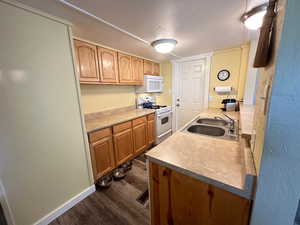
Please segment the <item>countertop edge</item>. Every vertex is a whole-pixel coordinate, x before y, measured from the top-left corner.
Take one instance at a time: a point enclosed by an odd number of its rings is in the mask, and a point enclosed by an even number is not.
[[[157,163],[163,166],[167,167],[176,171],[180,173],[182,173],[188,176],[190,176],[198,180],[200,180],[206,183],[213,185],[217,187],[238,195],[242,197],[247,199],[252,200],[253,198],[252,192],[247,190],[248,189],[239,189],[237,188],[213,179],[193,172],[189,170],[185,169],[169,163],[158,159],[148,155],[146,152],[147,159],[152,162]]]
[[[145,116],[150,114],[155,113],[155,110],[147,112],[146,112],[141,115],[128,118],[124,120],[121,120],[119,121],[108,125],[95,128],[96,129],[86,130],[87,134],[88,133],[94,132],[99,130],[111,127],[115,125],[119,125],[118,124],[126,122],[137,118]]]

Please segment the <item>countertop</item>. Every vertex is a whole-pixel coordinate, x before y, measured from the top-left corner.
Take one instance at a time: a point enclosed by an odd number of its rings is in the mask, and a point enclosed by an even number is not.
[[[254,174],[251,160],[244,158],[252,155],[247,152],[242,152],[247,148],[241,148],[241,145],[239,141],[234,141],[194,134],[181,131],[185,128],[182,128],[165,141],[154,148],[146,154],[149,160],[191,176],[195,178],[222,188],[246,198],[250,199],[252,198],[253,186],[252,177]],[[224,117],[221,110],[209,109],[196,116],[199,117],[210,117],[219,116]],[[234,119],[239,119],[239,112],[226,112],[227,115]]]
[[[155,113],[155,110],[149,109],[136,109],[135,106],[130,106],[128,107],[120,108],[116,109],[99,112],[85,115],[85,119],[86,129],[88,133],[91,132],[108,127],[131,120],[153,113]]]

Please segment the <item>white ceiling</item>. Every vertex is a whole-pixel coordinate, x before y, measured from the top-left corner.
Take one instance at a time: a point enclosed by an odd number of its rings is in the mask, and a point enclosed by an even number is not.
[[[220,0],[96,0],[66,0],[73,4],[149,42],[151,42],[159,38],[175,38],[178,42],[174,53],[179,56],[183,57],[195,55],[221,49],[233,47],[242,44],[250,38],[249,33],[241,23],[239,19],[246,9],[268,0],[251,0],[247,5],[245,0],[232,0],[228,1]],[[156,53],[152,47],[125,34],[107,25],[77,11],[55,0],[17,0],[25,4],[70,21],[74,24],[73,29],[73,35],[89,40],[147,58],[159,61],[174,59],[174,56]]]

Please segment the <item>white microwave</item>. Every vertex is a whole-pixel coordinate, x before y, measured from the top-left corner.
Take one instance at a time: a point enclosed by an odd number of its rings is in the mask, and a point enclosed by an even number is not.
[[[156,93],[163,92],[164,80],[164,78],[160,76],[156,76],[146,75],[144,77],[144,85],[142,86],[136,86],[136,93]]]

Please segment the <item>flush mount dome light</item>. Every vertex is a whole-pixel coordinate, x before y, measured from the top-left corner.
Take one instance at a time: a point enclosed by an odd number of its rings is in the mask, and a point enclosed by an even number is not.
[[[268,3],[261,5],[254,8],[244,14],[241,18],[241,20],[248,29],[252,30],[256,30],[260,28],[263,24],[264,16],[266,15],[268,6]]]
[[[153,46],[157,52],[164,53],[168,53],[172,51],[175,47],[177,43],[178,42],[174,39],[160,39],[153,41],[151,44],[152,48]]]

